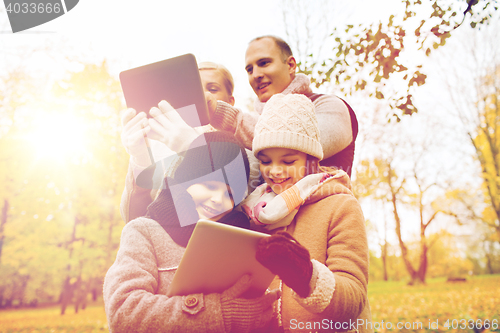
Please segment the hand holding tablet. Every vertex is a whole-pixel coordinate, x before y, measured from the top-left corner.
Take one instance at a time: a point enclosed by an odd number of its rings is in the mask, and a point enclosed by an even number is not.
[[[158,108],[155,107],[150,110],[150,115],[152,118],[147,119],[152,130],[149,134],[148,138],[162,142],[168,146],[173,151],[178,153],[187,150],[187,149],[192,141],[201,134],[194,128],[190,126],[185,122],[177,111],[167,102],[167,101],[163,100],[158,104]]]
[[[150,146],[149,140],[153,139],[162,142],[173,151],[177,152],[185,150],[186,146],[199,134],[193,127],[209,124],[208,110],[196,60],[191,53],[180,56],[120,72],[120,80],[127,107],[136,111],[136,116],[131,120],[135,124],[130,125],[122,120],[123,129],[122,140],[125,146],[132,156],[138,156],[147,151],[142,147],[147,146],[148,157],[148,165],[154,162],[154,158]],[[145,123],[138,124],[136,119],[145,113],[148,118]],[[128,126],[132,128],[127,131]]]
[[[161,100],[165,100],[178,112],[182,118],[189,126],[194,127],[205,125],[209,123],[208,111],[197,63],[193,54],[186,54],[180,56],[124,71],[120,73],[120,80],[126,103],[128,108],[132,108],[139,112],[145,112],[149,115],[151,108],[157,107]]]

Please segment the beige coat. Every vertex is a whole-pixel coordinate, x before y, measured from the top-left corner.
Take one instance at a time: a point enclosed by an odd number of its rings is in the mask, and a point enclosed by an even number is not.
[[[103,295],[110,332],[225,332],[220,303],[220,294],[201,294],[167,297],[166,293],[175,272],[175,268],[179,263],[185,249],[174,242],[159,223],[153,220],[142,217],[131,221],[125,226],[122,232],[120,247],[115,262],[107,272],[104,283]]]
[[[297,241],[308,249],[312,258],[325,265],[333,274],[335,281],[335,289],[333,296],[325,295],[331,302],[321,313],[312,313],[305,309],[292,295],[292,290],[283,284],[283,289],[281,317],[284,329],[289,328],[291,332],[330,332],[357,329],[361,332],[372,332],[369,325],[366,330],[366,322],[372,320],[367,295],[369,257],[364,217],[360,205],[350,190],[350,179],[343,171],[332,171],[345,174],[334,182],[330,182],[313,194],[299,210],[287,231],[292,234]],[[276,278],[271,287],[275,288],[279,287],[280,280]],[[363,325],[353,325],[360,323],[363,319]],[[343,325],[343,329],[338,329]]]

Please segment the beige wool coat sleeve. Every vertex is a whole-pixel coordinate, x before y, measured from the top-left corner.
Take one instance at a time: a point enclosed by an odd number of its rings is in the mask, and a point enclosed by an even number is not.
[[[141,216],[145,215],[148,206],[153,200],[151,194],[151,190],[141,188],[136,185],[134,178],[134,175],[132,163],[131,161],[129,164],[125,181],[125,187],[122,194],[120,205],[120,211],[122,218],[126,223],[135,218]]]
[[[222,317],[219,294],[177,296],[167,297],[166,292],[175,272],[172,268],[177,266],[184,252],[184,248],[176,244],[158,223],[146,218],[138,218],[126,224],[122,232],[120,247],[115,261],[105,276],[103,293],[105,306],[110,332],[225,332],[224,323]]]
[[[350,181],[347,175],[342,171],[334,171],[344,175],[336,182],[332,182],[327,186],[313,195],[310,201],[302,206],[288,230],[299,243],[308,249],[312,259],[325,266],[327,273],[332,274],[335,280],[335,290],[332,294],[324,296],[328,303],[321,313],[311,313],[294,298],[292,291],[288,286],[283,285],[283,307],[282,311],[283,327],[292,329],[296,332],[310,332],[306,330],[295,329],[295,323],[328,323],[327,329],[317,329],[321,332],[331,332],[331,325],[337,323],[349,329],[357,329],[362,333],[370,333],[374,331],[365,324],[372,321],[371,314],[367,293],[369,261],[369,255],[364,216],[360,205],[350,190]]]

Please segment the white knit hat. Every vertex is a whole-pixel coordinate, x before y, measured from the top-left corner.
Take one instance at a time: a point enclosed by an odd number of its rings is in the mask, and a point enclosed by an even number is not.
[[[271,97],[265,105],[262,113],[256,125],[252,147],[254,155],[257,156],[260,151],[267,148],[287,148],[297,150],[318,158],[323,159],[323,151],[320,142],[320,135],[314,106],[310,99],[303,95],[295,94],[276,94]]]

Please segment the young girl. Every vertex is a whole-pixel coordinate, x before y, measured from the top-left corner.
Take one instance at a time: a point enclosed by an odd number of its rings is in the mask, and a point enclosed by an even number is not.
[[[295,332],[350,331],[370,332],[371,315],[367,297],[368,267],[368,248],[363,215],[359,204],[352,193],[349,178],[344,171],[319,167],[318,162],[324,156],[319,140],[319,132],[313,104],[304,95],[288,95],[276,94],[268,101],[256,126],[253,142],[253,152],[260,162],[260,170],[266,183],[260,186],[246,199],[241,203],[241,208],[250,217],[253,228],[274,234],[260,242],[256,258],[278,276],[270,287],[282,289],[282,295],[275,308],[275,322],[267,328],[270,332],[291,331]]]
[[[146,217],[139,217],[126,224],[122,232],[120,247],[115,262],[106,274],[103,293],[110,332],[248,332],[266,325],[271,319],[273,311],[272,304],[278,297],[277,290],[255,299],[245,299],[238,297],[251,285],[248,277],[244,276],[232,287],[221,293],[191,295],[167,297],[166,293],[196,223],[201,218],[242,226],[249,221],[241,212],[231,212],[234,206],[242,200],[246,191],[249,167],[245,151],[232,136],[223,132],[211,132],[201,136],[192,143],[183,160],[176,170],[172,178],[165,178],[165,187],[147,209]]]

